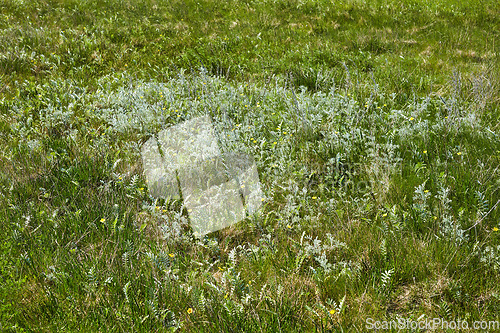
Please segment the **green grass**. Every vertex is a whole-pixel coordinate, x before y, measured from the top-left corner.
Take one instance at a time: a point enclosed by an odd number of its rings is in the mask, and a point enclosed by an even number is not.
[[[500,143],[499,76],[500,6],[497,1],[306,1],[192,1],[94,2],[68,1],[1,1],[0,9],[0,234],[0,329],[10,332],[93,331],[161,332],[168,331],[314,331],[327,332],[366,331],[366,320],[436,318],[475,321],[500,321]],[[221,144],[240,142],[244,151],[255,158],[266,198],[261,213],[201,239],[194,238],[181,202],[159,200],[149,195],[140,155],[141,144],[168,126],[205,114],[210,114],[221,136]]]

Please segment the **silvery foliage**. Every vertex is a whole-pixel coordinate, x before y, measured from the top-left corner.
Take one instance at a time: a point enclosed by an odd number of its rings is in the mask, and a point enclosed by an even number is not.
[[[374,136],[369,136],[369,141],[367,144],[367,151],[370,162],[366,168],[366,170],[370,178],[372,191],[379,194],[385,194],[390,191],[391,177],[401,172],[401,165],[402,159],[399,155],[399,146],[390,141],[386,143],[377,143]]]
[[[194,117],[210,114],[220,133],[219,142],[222,146],[241,141],[241,138],[254,137],[258,143],[250,146],[247,139],[241,148],[254,156],[259,169],[268,169],[270,160],[279,167],[278,178],[290,178],[286,168],[294,167],[295,161],[289,161],[288,154],[293,142],[280,144],[278,150],[267,149],[263,142],[274,134],[275,120],[279,120],[281,127],[294,134],[300,130],[311,129],[318,131],[324,136],[317,144],[317,149],[330,149],[340,152],[346,162],[361,153],[384,166],[379,171],[374,163],[372,168],[374,180],[383,181],[384,170],[395,171],[389,167],[398,163],[400,146],[422,138],[425,142],[431,132],[456,133],[466,128],[472,128],[476,134],[495,141],[495,133],[489,129],[482,130],[479,115],[472,111],[463,109],[451,100],[441,100],[447,119],[440,114],[432,125],[425,119],[430,112],[431,98],[415,100],[402,109],[378,108],[372,105],[369,114],[364,105],[335,91],[310,93],[303,89],[294,93],[281,78],[266,86],[229,83],[220,78],[208,76],[202,72],[198,75],[186,75],[182,72],[167,82],[141,81],[124,74],[114,74],[103,78],[95,91],[89,92],[68,80],[54,80],[40,87],[46,92],[40,98],[44,105],[39,109],[40,125],[46,129],[59,127],[75,134],[70,122],[78,108],[83,108],[88,118],[96,118],[107,123],[103,128],[106,134],[137,133],[142,141],[162,129]],[[42,133],[41,128],[34,128],[32,117],[22,117],[10,126],[20,135],[31,150],[37,150],[40,145],[36,133]],[[124,149],[139,152],[140,146],[135,137],[130,136],[135,142],[123,143]],[[418,211],[425,207],[425,195],[415,193]],[[443,232],[448,235],[452,229],[449,218],[445,216]],[[15,104],[11,106],[10,114],[22,115],[22,108]],[[299,223],[292,213],[294,209],[289,205],[288,219],[294,224]],[[370,136],[380,138],[378,142],[370,140]],[[60,96],[57,100],[49,96]],[[241,122],[241,126],[236,126],[237,121]],[[255,107],[258,101],[261,107]],[[270,117],[274,111],[276,116]]]
[[[496,246],[486,246],[480,258],[480,261],[486,265],[494,269],[495,270],[500,271],[500,245]]]
[[[441,234],[448,237],[454,241],[459,244],[468,240],[468,236],[469,235],[465,234],[465,230],[461,229],[451,214],[450,202],[452,202],[449,198],[449,188],[441,186],[438,193],[435,197],[440,201],[442,212]],[[458,212],[461,216],[462,211]]]
[[[182,234],[182,225],[187,225],[189,222],[186,217],[182,215],[182,211],[173,211],[171,216],[164,215],[163,218],[166,221],[160,225],[160,229],[163,237],[166,241],[170,241],[177,240],[182,236],[186,237],[188,236]]]
[[[316,262],[320,265],[323,273],[328,274],[332,273],[334,271],[340,271],[350,275],[352,271],[350,263],[340,261],[335,263],[330,263],[326,255],[337,249],[346,249],[348,245],[335,239],[334,236],[329,233],[326,234],[329,243],[325,243],[316,237],[314,239],[310,236],[303,233],[300,242],[300,250],[297,256],[298,258],[312,256]],[[314,272],[316,270],[311,267]]]
[[[431,193],[425,190],[425,187],[426,181],[415,188],[413,199],[413,207],[417,214],[424,220],[430,215],[428,200],[430,198],[431,194]]]

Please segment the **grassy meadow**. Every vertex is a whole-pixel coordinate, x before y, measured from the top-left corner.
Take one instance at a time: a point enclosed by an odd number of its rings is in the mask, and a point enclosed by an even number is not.
[[[439,319],[467,321],[471,332],[474,321],[500,322],[500,3],[496,0],[471,1],[461,0],[350,0],[146,1],[0,0],[0,279],[0,332],[366,332],[370,321]],[[189,226],[188,214],[181,202],[150,197],[141,161],[141,145],[164,128],[207,113],[214,120],[222,147],[236,145],[255,158],[265,197],[260,214],[249,216],[235,225],[196,239]]]

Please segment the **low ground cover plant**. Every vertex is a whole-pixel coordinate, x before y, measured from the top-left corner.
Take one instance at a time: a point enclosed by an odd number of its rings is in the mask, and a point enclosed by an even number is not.
[[[330,3],[319,1],[235,2],[214,10],[222,17],[203,28],[200,18],[209,17],[204,5],[168,3],[130,3],[96,12],[89,4],[64,1],[58,4],[5,2],[1,10],[4,50],[0,49],[0,233],[0,328],[12,331],[364,331],[367,319],[386,320],[434,318],[499,321],[500,230],[500,113],[498,107],[498,45],[492,46],[488,39],[498,37],[498,5],[493,2],[479,5],[451,1],[440,8],[423,1],[371,5],[361,1]],[[198,238],[193,235],[183,201],[151,197],[141,163],[141,145],[164,128],[201,116],[210,117],[216,129],[218,143],[225,152],[236,149],[254,157],[263,189],[262,209],[230,227]],[[437,51],[438,33],[460,40],[469,34],[472,47],[483,47],[481,53],[458,53],[449,42]],[[348,47],[330,54],[321,46],[304,47],[306,40],[328,42],[338,29],[344,29],[335,45]],[[436,50],[435,58],[428,58],[430,68],[413,66],[428,46]],[[389,28],[415,37],[416,41],[391,41]],[[275,37],[294,37],[287,48],[272,44]],[[464,23],[470,30],[452,31],[451,25]],[[171,56],[180,43],[186,44],[177,57]],[[30,16],[32,25],[20,22],[22,15]],[[358,26],[365,38],[352,38]]]

